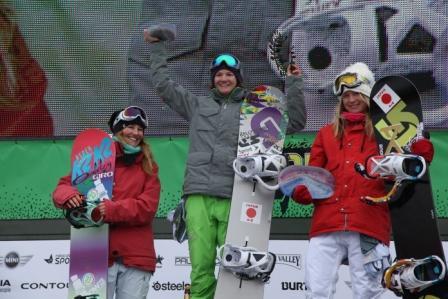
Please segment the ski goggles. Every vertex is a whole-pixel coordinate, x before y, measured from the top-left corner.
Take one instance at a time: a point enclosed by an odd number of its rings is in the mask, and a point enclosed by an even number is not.
[[[213,69],[220,66],[224,63],[229,67],[238,70],[240,70],[240,61],[234,56],[230,54],[221,54],[216,57],[213,60],[211,64],[210,69]]]
[[[336,96],[338,96],[342,95],[343,89],[344,87],[349,88],[354,88],[359,86],[362,84],[369,84],[369,80],[368,80],[364,77],[363,77],[356,73],[346,73],[341,75],[336,78],[333,87],[333,91]]]
[[[139,118],[142,122],[143,123],[145,128],[148,126],[146,115],[144,111],[140,107],[134,106],[129,106],[119,113],[117,117],[115,119],[113,125],[114,127],[119,121],[123,121],[127,122],[135,120]]]

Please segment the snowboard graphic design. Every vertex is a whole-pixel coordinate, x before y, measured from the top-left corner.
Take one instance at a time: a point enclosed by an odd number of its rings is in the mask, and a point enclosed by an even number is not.
[[[99,226],[75,228],[72,224],[71,228],[70,251],[69,284],[68,299],[79,299],[83,298],[94,299],[105,299],[107,291],[108,249],[108,224],[103,224]],[[74,141],[71,156],[72,175],[71,179],[72,183],[84,196],[87,201],[94,203],[111,198],[113,185],[115,161],[115,148],[111,137],[103,131],[98,129],[87,129],[79,134]]]
[[[446,261],[444,255],[438,227],[429,174],[427,170],[421,178],[403,186],[402,190],[397,191],[398,197],[389,203],[393,234],[396,249],[397,259],[421,259],[435,255]],[[418,91],[411,81],[401,76],[388,76],[377,81],[372,90],[370,98],[370,110],[380,155],[386,155],[393,152],[406,152],[406,146],[423,127],[423,119],[420,98]],[[419,298],[424,295],[430,295],[434,298],[448,298],[448,281],[445,276],[445,280],[417,293],[411,293],[405,290],[404,299]]]
[[[238,158],[246,157],[257,154],[282,154],[283,147],[288,119],[286,111],[285,95],[279,89],[269,86],[258,86],[244,101],[241,107],[239,137],[237,153]],[[227,232],[225,243],[234,246],[239,246],[255,248],[261,252],[267,252],[270,232],[271,219],[275,192],[264,188],[260,183],[244,180],[239,176],[235,174],[231,207]],[[258,279],[248,280],[242,280],[227,270],[221,267],[219,271],[217,286],[214,299],[234,298],[257,299],[263,298],[264,288],[264,283]]]
[[[282,193],[288,196],[291,196],[296,186],[301,185],[305,185],[310,193],[313,199],[319,200],[320,199],[325,199],[333,195],[335,183],[333,175],[330,172],[323,168],[311,166],[290,165],[282,170],[279,175],[278,180]]]

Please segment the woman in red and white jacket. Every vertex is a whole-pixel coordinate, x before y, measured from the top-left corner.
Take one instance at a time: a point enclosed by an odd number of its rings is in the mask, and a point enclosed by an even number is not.
[[[111,199],[100,203],[97,208],[105,223],[109,223],[109,258],[108,281],[108,299],[112,299],[115,293],[115,299],[133,298],[138,299],[146,298],[149,288],[149,281],[156,267],[156,255],[155,251],[152,224],[158,207],[160,192],[160,184],[158,176],[158,168],[154,160],[149,146],[144,140],[144,130],[147,126],[146,115],[142,109],[134,106],[113,113],[109,121],[109,125],[114,135],[116,150],[116,162],[115,167],[113,195]],[[53,200],[56,207],[65,209],[79,207],[84,199],[70,181],[70,175],[61,178],[53,194]]]
[[[333,174],[335,181],[335,187],[333,196],[323,200],[313,200],[305,185],[300,185],[295,188],[292,197],[299,204],[314,204],[314,208],[309,235],[310,239],[306,262],[306,274],[307,298],[333,298],[338,275],[338,270],[341,263],[348,261],[352,285],[353,299],[378,298],[384,290],[381,285],[382,270],[389,265],[389,243],[391,230],[389,213],[387,204],[370,205],[360,199],[366,196],[381,197],[387,193],[382,180],[368,180],[355,171],[354,163],[364,163],[368,157],[378,154],[376,141],[374,137],[372,122],[368,114],[370,93],[374,82],[374,75],[364,63],[355,63],[344,70],[335,80],[334,93],[339,98],[333,122],[325,126],[318,132],[311,149],[309,165],[324,168]],[[419,146],[421,150],[419,154],[430,160],[432,159],[432,143],[425,139]]]

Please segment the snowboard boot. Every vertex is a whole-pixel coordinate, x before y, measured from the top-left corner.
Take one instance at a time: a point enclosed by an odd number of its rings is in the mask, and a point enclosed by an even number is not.
[[[276,255],[270,252],[260,252],[251,247],[247,247],[233,246],[229,244],[225,244],[219,248],[217,256],[221,265],[224,269],[228,270],[238,277],[245,280],[258,279],[264,282],[268,281],[276,263]]]
[[[404,182],[411,182],[420,179],[426,172],[426,163],[424,158],[418,155],[411,154],[391,153],[391,154],[380,156],[370,156],[366,161],[365,166],[360,163],[355,163],[355,170],[368,179],[378,179],[393,180],[395,183],[387,195],[378,198],[374,197],[366,196],[361,199],[369,203],[383,203],[393,201],[394,195],[399,194],[400,188]]]
[[[251,156],[238,158],[234,160],[233,166],[235,173],[245,180],[253,180],[260,183],[264,187],[269,190],[275,191],[279,188],[279,184],[272,185],[265,183],[270,180],[277,179],[278,175],[281,170],[287,166],[286,158],[282,155],[273,155],[259,154]]]
[[[383,287],[390,289],[398,296],[402,296],[405,289],[412,293],[417,293],[443,280],[446,273],[446,265],[443,260],[437,256],[433,255],[422,259],[406,259],[398,260],[385,270],[382,281]]]

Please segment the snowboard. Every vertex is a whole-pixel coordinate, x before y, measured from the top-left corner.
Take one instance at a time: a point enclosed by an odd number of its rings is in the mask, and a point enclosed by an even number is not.
[[[389,205],[395,249],[398,260],[410,258],[421,259],[432,255],[436,255],[446,262],[440,237],[435,208],[432,193],[429,171],[420,179],[405,185],[397,192],[397,196]],[[373,87],[370,97],[370,111],[380,155],[384,155],[394,152],[406,152],[406,146],[423,127],[423,117],[419,92],[409,79],[399,76],[387,76],[377,81]],[[403,298],[408,299],[419,298],[425,295],[430,295],[434,298],[448,298],[448,280],[446,276],[444,281],[418,293],[405,292]]]
[[[243,100],[240,112],[240,123],[237,153],[238,158],[246,157],[257,154],[282,154],[283,147],[288,121],[285,95],[278,89],[271,86],[259,86]],[[231,206],[225,243],[235,246],[252,247],[267,253],[270,233],[271,220],[275,191],[268,190],[259,184],[244,180],[239,176],[235,174]],[[242,280],[227,270],[220,267],[214,299],[234,298],[257,299],[263,298],[264,284],[261,280]]]
[[[325,169],[320,167],[292,165],[285,168],[279,173],[278,182],[282,193],[290,197],[298,185],[302,185],[306,186],[313,199],[319,200],[320,199],[325,199],[333,195],[335,183],[333,175]]]
[[[103,224],[99,226],[75,228],[71,225],[69,280],[68,299],[106,299],[107,289],[108,254],[109,233],[108,224]],[[112,138],[105,132],[99,129],[87,129],[79,134],[74,141],[71,154],[71,183],[83,194],[86,201],[97,202],[112,198],[112,192],[115,162],[115,148]]]

